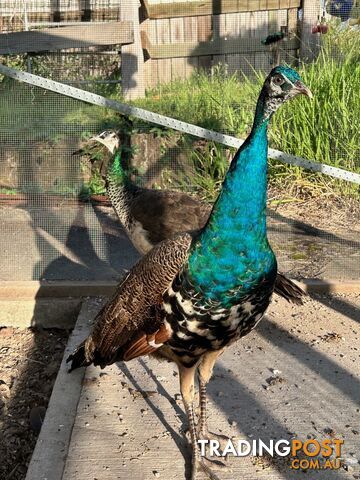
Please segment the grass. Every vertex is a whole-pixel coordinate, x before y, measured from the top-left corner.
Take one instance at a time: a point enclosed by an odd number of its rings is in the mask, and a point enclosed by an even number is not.
[[[0,187],[0,194],[5,195],[13,195],[13,196],[18,194],[19,193],[17,189],[5,187]]]

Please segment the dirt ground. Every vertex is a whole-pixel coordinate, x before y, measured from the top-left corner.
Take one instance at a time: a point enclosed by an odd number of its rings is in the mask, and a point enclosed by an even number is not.
[[[25,478],[27,467],[40,430],[46,409],[68,337],[68,332],[54,329],[46,330],[1,328],[0,333],[0,458],[0,480],[21,480]]]
[[[320,197],[295,202],[280,204],[276,207],[271,205],[268,212],[268,237],[277,257],[280,270],[295,278],[315,278],[345,280],[360,280],[360,204],[354,200],[335,198]]]

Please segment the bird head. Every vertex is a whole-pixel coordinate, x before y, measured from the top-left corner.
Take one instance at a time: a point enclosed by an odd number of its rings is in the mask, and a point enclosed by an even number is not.
[[[120,140],[119,136],[117,132],[113,130],[106,130],[101,133],[100,134],[90,138],[88,142],[98,142],[104,145],[110,152],[110,153],[114,154],[117,149],[119,148],[120,144]]]
[[[289,67],[283,66],[274,67],[265,81],[260,97],[262,99],[264,111],[263,120],[267,120],[284,102],[300,94],[302,94],[312,98],[312,94],[310,90],[303,82],[300,76],[296,71]]]
[[[109,162],[114,154],[120,148],[120,139],[118,133],[113,130],[106,130],[97,135],[91,137],[84,142],[83,143],[81,148],[73,153],[73,155],[80,155],[87,158],[91,165],[91,173],[98,172],[104,180],[106,176]]]

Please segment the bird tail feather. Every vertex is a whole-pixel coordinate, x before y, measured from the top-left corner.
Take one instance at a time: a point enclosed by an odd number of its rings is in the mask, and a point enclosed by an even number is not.
[[[307,293],[300,287],[291,280],[284,276],[282,273],[278,272],[274,290],[275,293],[284,298],[289,302],[299,305],[302,305],[304,296],[307,296]]]
[[[85,342],[84,340],[77,348],[67,359],[66,361],[67,363],[71,362],[69,373],[76,369],[81,367],[85,367],[91,364],[92,363],[92,359],[87,358],[87,356],[85,350]]]

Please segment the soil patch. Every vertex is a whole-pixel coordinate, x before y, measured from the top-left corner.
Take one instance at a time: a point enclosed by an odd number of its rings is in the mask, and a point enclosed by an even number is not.
[[[1,433],[0,442],[0,479],[5,480],[23,480],[26,475],[27,467],[39,433],[66,344],[69,332],[53,329],[48,330],[3,328],[0,331],[0,429]]]

